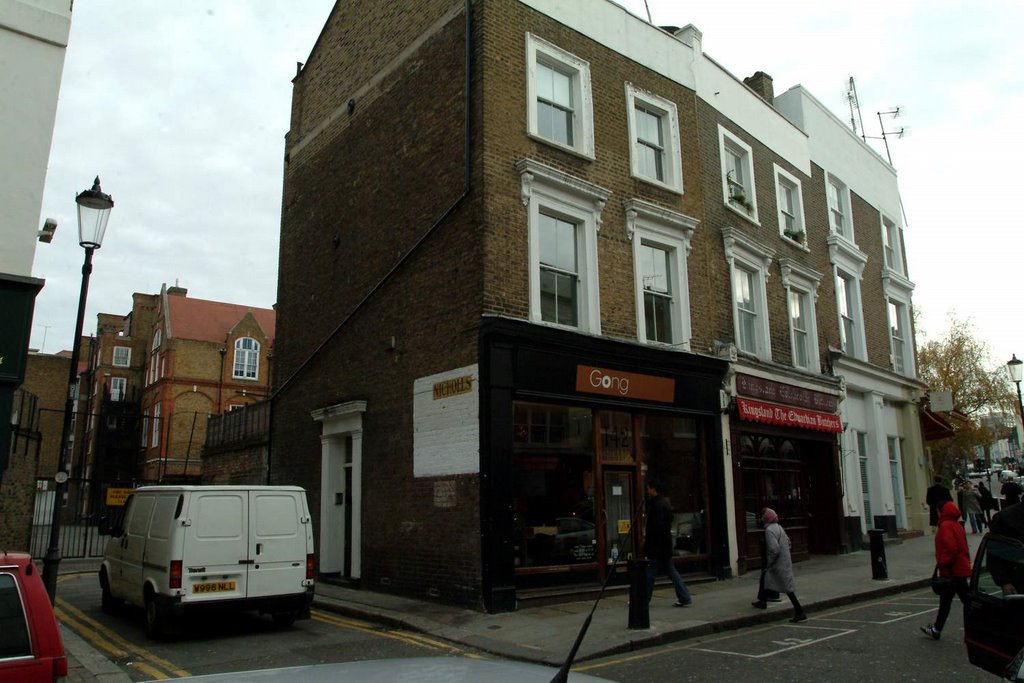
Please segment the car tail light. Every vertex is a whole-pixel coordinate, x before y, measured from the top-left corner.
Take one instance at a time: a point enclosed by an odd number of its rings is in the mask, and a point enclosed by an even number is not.
[[[313,554],[307,554],[306,563],[306,579],[311,581],[314,577],[315,565],[315,558]]]
[[[53,659],[53,668],[54,680],[68,676],[68,664],[66,656],[60,656]]]
[[[182,586],[182,561],[179,560],[175,561],[171,561],[169,569],[169,588],[174,589],[180,589]]]

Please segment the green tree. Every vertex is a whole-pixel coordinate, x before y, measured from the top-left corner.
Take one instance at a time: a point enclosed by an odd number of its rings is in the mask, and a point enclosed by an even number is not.
[[[949,478],[957,469],[956,462],[962,466],[974,460],[977,446],[986,449],[995,440],[1006,437],[1013,424],[1016,409],[1016,393],[1004,364],[993,365],[986,343],[975,337],[975,331],[970,321],[960,319],[953,314],[950,318],[949,328],[944,338],[926,342],[918,348],[918,371],[920,378],[928,384],[930,391],[950,391],[953,399],[953,412],[950,417],[957,430],[956,436],[932,443],[933,462],[936,473]]]

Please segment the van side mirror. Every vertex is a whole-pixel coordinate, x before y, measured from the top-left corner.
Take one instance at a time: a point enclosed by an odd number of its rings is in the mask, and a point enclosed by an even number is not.
[[[108,516],[102,518],[101,527],[104,533],[113,537],[120,537],[123,533],[124,507],[115,508]]]

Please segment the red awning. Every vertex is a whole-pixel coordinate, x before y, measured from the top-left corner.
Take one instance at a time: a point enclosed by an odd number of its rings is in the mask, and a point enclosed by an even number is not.
[[[749,399],[737,398],[736,402],[740,419],[783,426],[838,433],[843,431],[842,423],[838,415]]]
[[[956,433],[956,427],[943,415],[932,411],[926,408],[922,408],[919,414],[919,418],[922,430],[923,437],[925,441],[931,441],[953,437]]]

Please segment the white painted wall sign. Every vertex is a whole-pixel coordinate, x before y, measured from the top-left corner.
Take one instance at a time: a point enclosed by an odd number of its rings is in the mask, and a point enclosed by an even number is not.
[[[413,411],[414,417],[414,476],[418,478],[479,473],[479,373],[476,364],[421,378],[414,381]]]

